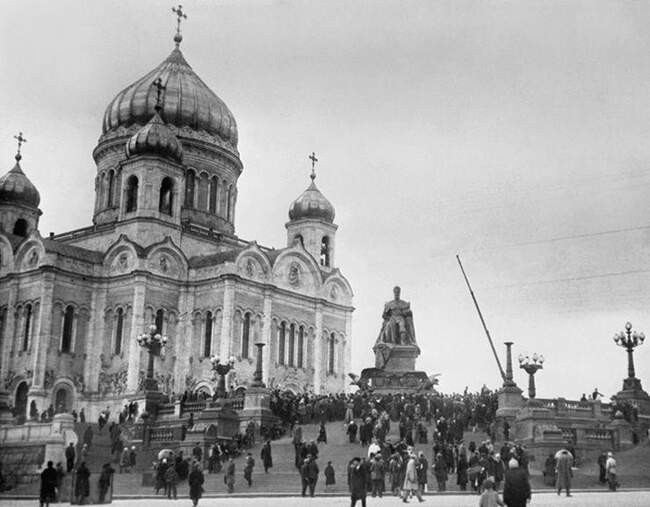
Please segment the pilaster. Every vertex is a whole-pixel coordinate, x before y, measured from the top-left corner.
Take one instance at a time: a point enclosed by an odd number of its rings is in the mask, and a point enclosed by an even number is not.
[[[223,361],[227,361],[231,354],[232,340],[232,327],[234,308],[234,294],[235,282],[232,280],[226,279],[224,283],[224,293],[223,308],[222,323],[220,355]]]
[[[314,377],[313,376],[314,394],[321,394],[322,376],[322,350],[323,342],[322,338],[323,334],[323,308],[321,303],[317,303],[316,307],[315,322],[315,331],[313,351]]]
[[[87,354],[88,358],[84,366],[84,382],[88,392],[98,392],[98,386],[99,374],[101,367],[101,360],[100,356],[103,348],[103,342],[105,331],[105,320],[104,315],[106,304],[107,291],[103,286],[101,289],[92,291],[91,302],[91,319],[89,325],[90,332],[88,337],[89,345]],[[124,332],[122,338],[125,339]]]
[[[266,345],[263,349],[263,374],[264,382],[268,384],[270,379],[272,343],[272,292],[269,290],[265,290],[264,294],[263,313],[264,314],[263,319],[262,340]]]
[[[46,369],[47,352],[51,342],[52,314],[54,283],[55,277],[54,272],[48,270],[43,272],[41,279],[41,289],[39,305],[37,330],[34,334],[34,350],[33,379],[32,390],[37,391],[42,390],[44,386],[44,376]]]
[[[17,336],[16,329],[16,324],[19,320],[16,317],[16,304],[18,289],[18,281],[14,278],[10,283],[7,306],[6,319],[0,359],[0,382],[4,382],[9,368],[10,353],[11,353]],[[4,385],[0,385],[0,391],[4,390]]]
[[[185,389],[185,374],[190,374],[191,370],[189,360],[191,355],[192,345],[192,312],[194,305],[194,295],[185,287],[180,294],[179,303],[179,310],[180,314],[178,323],[176,336],[169,337],[176,351],[175,372],[174,370],[176,392],[183,392]]]
[[[127,391],[130,393],[135,393],[137,389],[138,385],[140,366],[140,348],[135,338],[138,335],[145,332],[145,295],[146,289],[145,285],[146,279],[143,275],[136,275],[134,282],[134,288],[132,306],[132,313],[131,336],[126,336],[125,339],[128,344],[129,353],[128,358]]]

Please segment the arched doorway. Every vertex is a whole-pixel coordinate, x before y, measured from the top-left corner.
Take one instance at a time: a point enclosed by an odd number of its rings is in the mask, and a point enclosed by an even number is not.
[[[54,392],[54,398],[53,402],[55,413],[70,413],[72,409],[72,394],[68,386],[64,384],[57,387]]]
[[[16,417],[20,420],[25,420],[27,416],[28,387],[27,382],[22,381],[18,386],[16,390],[15,396],[15,400],[14,405]]]

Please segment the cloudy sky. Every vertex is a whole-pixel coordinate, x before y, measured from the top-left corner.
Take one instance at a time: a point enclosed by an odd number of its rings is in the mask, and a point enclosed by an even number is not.
[[[650,51],[650,4],[643,2],[574,1],[570,2],[402,1],[188,1],[182,51],[195,70],[230,107],[238,122],[244,171],[240,179],[236,229],[240,237],[270,246],[284,246],[288,204],[308,186],[309,152],[318,154],[318,185],[337,209],[337,263],[355,290],[353,365],[356,371],[374,363],[370,349],[379,331],[382,307],[397,283],[413,307],[422,370],[442,373],[441,389],[447,392],[500,386],[498,371],[454,256],[460,253],[500,354],[505,340],[515,341],[515,354],[541,352],[548,360],[538,379],[538,395],[576,397],[597,387],[607,395],[617,392],[626,373],[626,357],[610,338],[629,320],[640,330],[650,331]],[[10,1],[4,1],[0,27],[0,151],[6,170],[12,167],[17,130],[26,134],[23,168],[42,193],[41,235],[82,227],[91,224],[95,167],[91,155],[99,135],[104,108],[118,91],[156,66],[171,52],[175,22],[169,2]],[[637,373],[650,389],[649,343],[636,352]],[[519,370],[515,377],[524,388],[527,379]]]

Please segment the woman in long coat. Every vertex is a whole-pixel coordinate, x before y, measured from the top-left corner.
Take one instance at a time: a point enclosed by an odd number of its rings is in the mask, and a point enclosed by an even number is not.
[[[198,502],[202,495],[203,491],[204,476],[198,465],[199,464],[194,464],[188,478],[189,490],[189,495],[192,502],[195,507],[198,505]]]
[[[406,466],[406,472],[403,486],[403,490],[402,501],[407,503],[408,499],[409,493],[411,493],[417,497],[419,501],[423,501],[418,487],[418,480],[417,473],[416,460],[415,455],[411,455]]]
[[[77,471],[75,487],[75,496],[78,504],[83,504],[90,493],[90,487],[89,483],[90,471],[86,466],[85,462],[82,462],[79,467]]]
[[[271,448],[271,443],[268,439],[261,449],[261,455],[260,457],[262,461],[264,467],[265,473],[268,473],[268,469],[273,467]]]
[[[232,456],[229,456],[225,474],[224,481],[227,486],[228,492],[231,493],[234,491],[235,477],[235,464],[233,460]]]
[[[566,496],[571,496],[570,492],[572,475],[573,458],[567,449],[563,449],[557,453],[556,458],[557,491],[559,496],[562,489],[566,489]]]

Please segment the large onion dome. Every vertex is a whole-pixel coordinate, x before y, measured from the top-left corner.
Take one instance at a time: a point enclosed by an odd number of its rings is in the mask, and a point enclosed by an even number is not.
[[[138,155],[153,154],[171,158],[181,164],[183,154],[181,145],[174,133],[163,123],[157,111],[149,122],[131,137],[126,145],[126,154],[128,158]]]
[[[289,211],[289,217],[291,221],[295,221],[305,219],[315,219],[333,223],[335,215],[335,209],[328,199],[322,194],[315,184],[315,175],[312,171],[311,177],[312,181],[310,185],[291,205]]]
[[[231,112],[225,104],[201,79],[189,65],[178,47],[156,68],[124,89],[109,103],[103,118],[102,139],[110,138],[112,133],[130,133],[129,128],[135,125],[144,126],[155,113],[157,91],[151,83],[159,78],[164,86],[160,99],[162,107],[160,116],[165,123],[171,126],[175,133],[215,141],[237,153],[238,132],[236,122]]]
[[[0,204],[13,203],[24,205],[38,209],[40,202],[40,195],[37,189],[24,173],[20,166],[21,154],[15,156],[16,162],[13,168],[6,174],[0,178]]]

